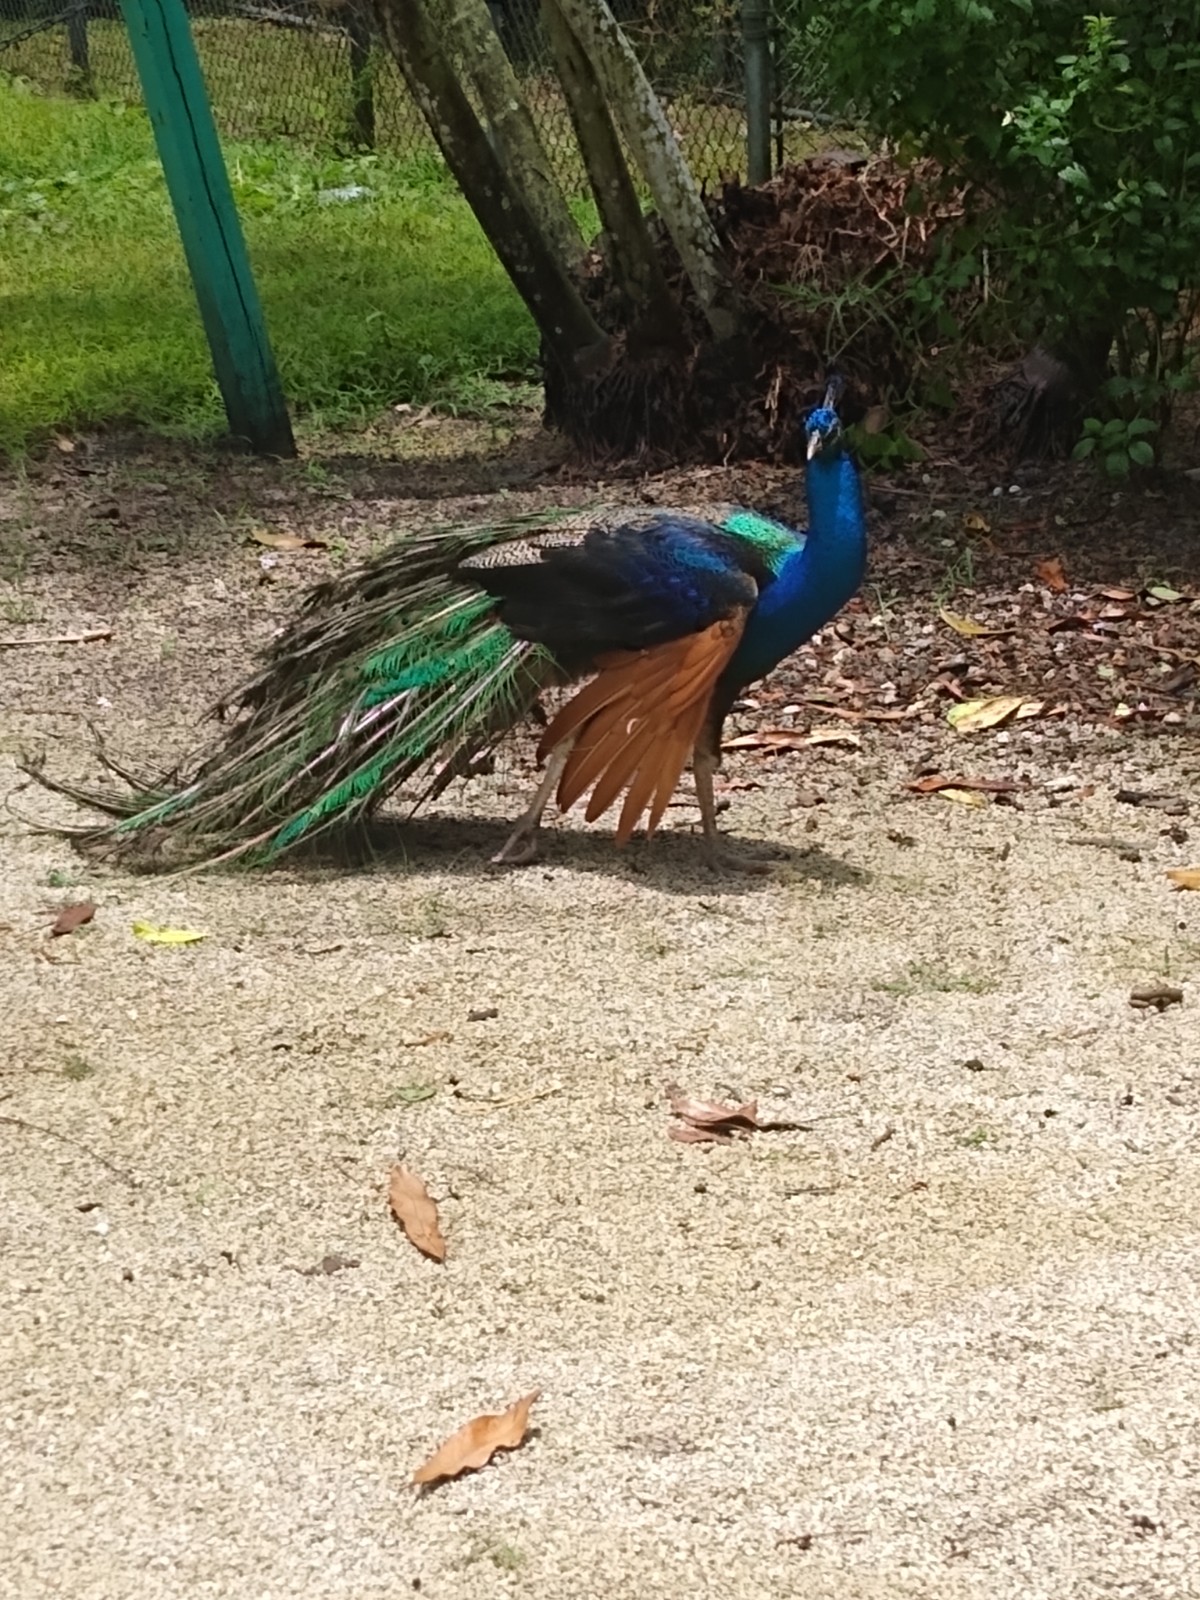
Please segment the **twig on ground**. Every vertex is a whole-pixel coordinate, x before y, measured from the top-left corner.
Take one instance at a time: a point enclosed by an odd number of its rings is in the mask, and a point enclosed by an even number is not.
[[[79,633],[54,636],[39,636],[23,639],[0,639],[0,648],[14,648],[88,643],[111,639],[112,635],[112,628],[104,628],[83,631]]]
[[[10,1125],[26,1131],[36,1132],[70,1145],[83,1152],[132,1187],[138,1187],[138,1181],[127,1171],[106,1158],[90,1146],[58,1131],[11,1114],[0,1114],[0,1123]]]

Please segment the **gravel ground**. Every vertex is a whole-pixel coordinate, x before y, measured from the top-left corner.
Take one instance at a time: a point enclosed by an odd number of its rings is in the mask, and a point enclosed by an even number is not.
[[[864,724],[860,744],[732,760],[729,831],[777,856],[769,880],[727,881],[704,875],[686,802],[654,845],[614,853],[606,830],[560,824],[539,867],[504,874],[485,865],[532,774],[524,745],[357,871],[322,865],[168,880],[89,863],[21,818],[69,819],[71,808],[22,788],[12,757],[23,742],[51,738],[55,770],[87,771],[82,718],[152,759],[179,752],[196,714],[341,550],[295,552],[264,571],[247,527],[304,527],[350,549],[429,512],[438,487],[415,469],[370,495],[243,466],[213,471],[178,457],[105,463],[100,483],[50,470],[0,487],[6,637],[112,629],[110,641],[0,651],[0,1015],[0,1384],[1,1595],[153,1600],[160,1596],[631,1600],[693,1597],[1135,1597],[1200,1595],[1200,1210],[1197,896],[1173,891],[1164,870],[1195,861],[1186,814],[1119,804],[1120,788],[1195,793],[1195,741],[1126,742],[1065,722],[1041,739],[921,732],[925,764],[1002,771],[1017,750],[1031,793],[977,808],[907,793],[916,736]],[[420,1494],[406,1479],[448,1432],[540,1387],[528,1442],[482,1471]],[[801,1125],[716,1147],[671,1142],[665,1084],[705,1097],[759,1099],[762,1117]],[[444,1266],[418,1255],[388,1216],[386,1174],[399,1155],[428,1181],[449,1243]],[[502,470],[481,457],[438,508],[473,515]],[[90,894],[99,908],[90,927],[50,940],[55,907]],[[202,943],[164,948],[133,937],[137,919],[205,932]],[[1131,1007],[1133,987],[1178,985],[1183,1005]],[[563,498],[563,483],[504,496]]]

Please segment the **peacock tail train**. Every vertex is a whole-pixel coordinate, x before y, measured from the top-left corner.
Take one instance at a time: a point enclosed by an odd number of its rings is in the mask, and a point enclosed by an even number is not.
[[[41,782],[119,820],[75,832],[80,843],[134,849],[170,842],[172,858],[267,861],[328,829],[363,820],[400,786],[413,781],[419,804],[480,758],[529,712],[541,690],[560,677],[553,657],[543,647],[516,639],[496,617],[492,598],[454,575],[459,562],[486,546],[580,515],[572,510],[474,527],[448,526],[404,539],[359,568],[308,591],[299,615],[267,652],[260,671],[214,710],[232,721],[219,743],[148,783],[105,757],[107,765],[130,785],[127,791],[83,789],[31,768]]]

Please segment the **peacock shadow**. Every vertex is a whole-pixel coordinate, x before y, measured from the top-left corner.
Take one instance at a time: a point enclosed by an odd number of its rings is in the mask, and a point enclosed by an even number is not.
[[[377,818],[353,831],[324,836],[289,857],[288,867],[405,875],[433,874],[496,879],[533,873],[607,877],[652,890],[685,896],[724,894],[748,895],[777,889],[782,880],[827,889],[866,883],[871,875],[808,841],[797,846],[778,839],[748,846],[734,834],[723,834],[731,853],[767,866],[763,874],[709,866],[700,836],[679,832],[660,833],[649,841],[637,835],[627,848],[617,850],[609,832],[546,828],[537,861],[520,867],[493,864],[492,859],[511,833],[509,820],[436,815],[411,818]]]

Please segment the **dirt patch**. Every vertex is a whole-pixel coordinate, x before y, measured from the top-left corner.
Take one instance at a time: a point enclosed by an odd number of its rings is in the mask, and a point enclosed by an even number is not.
[[[531,472],[497,504],[744,498],[797,515],[791,479],[720,472],[590,483],[531,443],[460,464],[408,466],[342,457],[282,468],[104,446],[0,484],[3,638],[110,629],[107,642],[9,647],[0,656],[2,1061],[0,1351],[12,1425],[0,1438],[8,1503],[5,1593],[102,1595],[589,1596],[977,1597],[1188,1593],[1200,1553],[1189,1496],[1197,1370],[1200,1083],[1193,1045],[1200,895],[1172,890],[1166,869],[1197,863],[1193,692],[1157,671],[1196,649],[1194,604],[1149,591],[1196,592],[1186,489],[1104,505],[1079,475],[1023,479],[1019,497],[945,470],[875,491],[875,566],[861,605],[737,714],[730,732],[839,725],[858,741],[730,754],[726,826],[777,859],[770,881],[728,882],[705,875],[686,795],[655,846],[614,853],[607,831],[561,824],[540,867],[498,875],[484,865],[533,775],[527,743],[412,829],[381,832],[371,861],[170,881],[89,865],[18,819],[71,814],[19,787],[10,752],[40,737],[59,766],[86,775],[88,719],[134,756],[169,762],[193,741],[196,719],[319,576],[431,516],[479,516],[489,473]],[[541,1389],[523,1447],[421,1498],[405,1480],[455,1428]],[[673,1141],[668,1083],[697,1099],[756,1104],[762,1131],[715,1146]],[[444,1265],[421,1256],[388,1214],[387,1175],[399,1158],[430,1187],[448,1244]],[[951,704],[1008,691],[1047,701],[1045,714],[964,736],[945,722]],[[974,805],[908,787],[928,772],[1013,781]],[[247,531],[268,524],[323,539],[327,548],[269,551]],[[62,902],[91,898],[93,920],[51,939]],[[134,935],[135,921],[206,935],[168,947]],[[1050,632],[1056,619],[1108,603],[1130,612]],[[1013,630],[964,638],[940,611]],[[1130,1005],[1145,987],[1183,990],[1183,1004]],[[1033,568],[1057,557],[1062,591]]]

